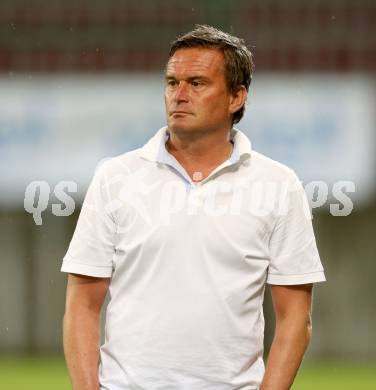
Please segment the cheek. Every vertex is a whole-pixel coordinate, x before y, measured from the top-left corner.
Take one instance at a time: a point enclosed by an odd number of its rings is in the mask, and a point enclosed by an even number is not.
[[[211,98],[206,104],[207,110],[209,115],[215,116],[218,117],[226,117],[230,114],[228,109],[229,103],[227,99],[218,99]]]
[[[166,92],[164,96],[164,101],[166,110],[168,110],[168,109],[171,105],[172,100],[168,94]]]

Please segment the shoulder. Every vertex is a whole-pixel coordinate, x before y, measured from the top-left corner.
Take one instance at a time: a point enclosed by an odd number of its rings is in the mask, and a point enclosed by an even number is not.
[[[252,151],[251,155],[250,164],[250,168],[252,172],[256,177],[261,178],[266,181],[282,181],[295,182],[299,180],[294,170],[284,164],[270,158],[256,151]]]
[[[133,150],[120,155],[104,159],[98,163],[95,172],[94,176],[103,177],[113,177],[114,175],[125,174],[125,175],[134,170],[142,167],[145,163],[141,156],[141,148]]]
[[[100,194],[109,198],[113,198],[121,195],[126,188],[135,186],[140,182],[142,183],[146,172],[148,171],[146,166],[147,162],[144,159],[140,158],[140,149],[136,149],[117,156],[101,160],[97,165],[89,187],[89,192],[96,194]]]

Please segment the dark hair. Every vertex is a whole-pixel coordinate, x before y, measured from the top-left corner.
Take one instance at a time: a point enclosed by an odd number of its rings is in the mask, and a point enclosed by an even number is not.
[[[245,44],[244,40],[224,32],[211,26],[205,25],[196,25],[195,29],[177,38],[171,45],[169,55],[170,59],[178,49],[198,47],[218,49],[222,51],[224,55],[225,69],[225,77],[228,88],[230,92],[235,92],[240,86],[244,86],[248,92],[251,81],[254,68],[253,56],[251,52]],[[245,108],[243,104],[243,107],[233,114],[232,120],[232,124],[238,123],[244,114]]]

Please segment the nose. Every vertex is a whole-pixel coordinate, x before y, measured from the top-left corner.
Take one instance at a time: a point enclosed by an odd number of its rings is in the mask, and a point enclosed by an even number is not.
[[[184,81],[180,81],[175,91],[175,95],[174,97],[176,102],[187,102],[189,97],[188,84]]]

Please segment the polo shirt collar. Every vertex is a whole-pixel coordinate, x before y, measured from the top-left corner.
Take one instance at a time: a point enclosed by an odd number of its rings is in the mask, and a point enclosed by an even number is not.
[[[167,126],[165,126],[158,130],[158,131],[141,149],[141,157],[151,161],[170,164],[173,158],[171,154],[166,149],[165,144],[169,137]],[[231,165],[248,159],[251,155],[251,142],[245,134],[236,128],[232,128],[230,134],[230,140],[234,143],[234,147],[228,163]]]

